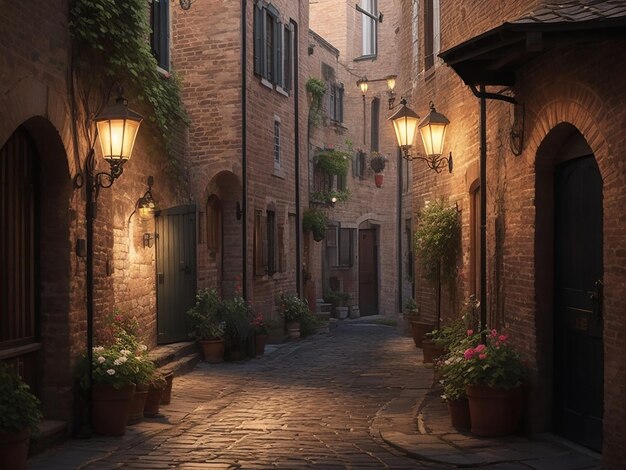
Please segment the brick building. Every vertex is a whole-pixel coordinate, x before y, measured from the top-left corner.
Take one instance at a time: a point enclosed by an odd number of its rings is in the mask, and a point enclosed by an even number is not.
[[[416,212],[429,200],[442,196],[458,208],[462,224],[462,255],[458,262],[459,275],[455,292],[445,292],[444,313],[448,319],[457,314],[461,299],[481,293],[480,248],[480,191],[486,193],[486,299],[487,326],[507,328],[515,344],[524,352],[530,373],[526,389],[525,427],[528,432],[551,431],[603,453],[606,468],[620,468],[624,457],[626,402],[623,397],[625,371],[623,336],[626,326],[624,322],[625,244],[623,213],[625,171],[619,151],[626,135],[624,108],[623,65],[614,58],[622,56],[626,40],[626,10],[623,2],[569,1],[551,3],[532,1],[462,3],[445,0],[401,1],[399,6],[405,14],[400,27],[401,81],[411,85],[409,105],[424,117],[429,100],[450,120],[444,150],[454,155],[454,173],[435,175],[415,162],[413,188]],[[425,315],[434,315],[434,300],[428,285],[418,277],[415,296]],[[481,128],[485,129],[486,178],[480,178]],[[484,122],[481,126],[481,99],[471,91],[484,95]]]

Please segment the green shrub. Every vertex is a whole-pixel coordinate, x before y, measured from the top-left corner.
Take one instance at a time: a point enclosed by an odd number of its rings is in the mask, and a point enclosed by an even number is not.
[[[9,371],[6,365],[0,363],[0,431],[7,432],[18,432],[28,427],[33,432],[37,430],[42,415],[39,409],[39,401],[32,393],[28,385],[23,382],[21,378]]]

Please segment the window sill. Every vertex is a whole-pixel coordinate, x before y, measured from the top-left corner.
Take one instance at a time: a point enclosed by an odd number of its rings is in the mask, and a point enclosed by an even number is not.
[[[372,54],[368,55],[364,55],[357,57],[353,59],[354,62],[365,61],[369,60],[373,61],[377,59],[377,54]]]
[[[276,91],[280,94],[286,97],[288,97],[291,95],[281,87],[277,85],[275,88]]]
[[[164,68],[159,65],[156,66],[157,72],[159,72],[165,79],[170,78],[170,72],[169,70]]]
[[[285,174],[284,170],[280,167],[275,166],[273,171],[272,176],[282,179],[285,179]]]
[[[261,78],[261,84],[272,90],[274,89],[274,85],[271,82],[264,78]]]

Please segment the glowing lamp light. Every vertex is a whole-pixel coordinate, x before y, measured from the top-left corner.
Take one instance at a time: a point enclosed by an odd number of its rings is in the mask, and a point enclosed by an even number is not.
[[[418,124],[419,116],[412,110],[406,106],[407,102],[404,98],[401,101],[402,107],[393,115],[388,119],[392,121],[399,146],[407,155],[410,148],[412,147],[415,136],[416,129]]]
[[[443,146],[447,127],[450,122],[445,116],[437,112],[432,102],[430,102],[430,111],[428,115],[423,118],[418,127],[420,131],[426,154],[430,156],[442,155],[443,151]]]

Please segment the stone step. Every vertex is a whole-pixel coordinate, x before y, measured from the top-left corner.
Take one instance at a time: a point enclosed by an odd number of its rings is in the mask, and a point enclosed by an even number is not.
[[[160,369],[170,363],[175,362],[184,357],[193,354],[199,355],[199,351],[196,342],[190,341],[157,346],[149,352],[148,357],[155,363],[156,367]]]
[[[318,304],[318,311],[321,312],[330,313],[332,310],[332,304],[330,303],[320,303],[322,304]]]
[[[179,376],[191,371],[200,360],[200,356],[199,352],[196,352],[177,359],[167,363],[157,369],[163,374],[166,375],[171,372],[173,372],[174,376]]]
[[[39,432],[31,438],[29,449],[29,455],[34,455],[52,447],[64,441],[67,437],[67,423],[63,421],[43,419],[39,425]]]

